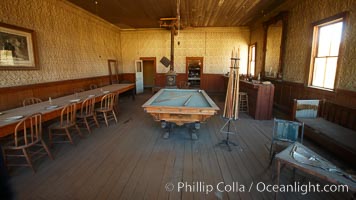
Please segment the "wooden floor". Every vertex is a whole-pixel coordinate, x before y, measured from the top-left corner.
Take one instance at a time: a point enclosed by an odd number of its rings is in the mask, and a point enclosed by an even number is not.
[[[95,128],[91,135],[87,135],[85,139],[76,138],[76,146],[65,144],[57,144],[52,150],[55,157],[55,161],[45,158],[35,163],[38,172],[34,175],[31,170],[26,168],[19,168],[11,171],[11,183],[17,199],[115,199],[257,199],[273,199],[273,193],[256,191],[256,185],[260,182],[267,184],[273,184],[272,177],[273,167],[268,168],[269,159],[268,152],[272,127],[272,121],[256,121],[241,113],[241,120],[234,122],[237,128],[237,134],[232,136],[232,140],[239,143],[239,147],[234,147],[232,152],[215,145],[226,136],[218,133],[224,122],[220,114],[210,118],[206,124],[202,124],[198,141],[192,141],[186,127],[176,127],[172,136],[166,140],[162,138],[163,131],[160,127],[160,123],[154,121],[152,117],[144,112],[141,106],[150,96],[150,92],[137,96],[134,102],[128,96],[120,98],[120,112],[118,125],[113,123],[107,129],[102,122],[100,129]],[[191,185],[211,185],[216,186],[220,181],[227,185],[238,184],[240,191],[242,186],[246,186],[245,192],[220,192],[216,190],[207,194],[201,188],[199,192],[177,192],[177,182],[186,182]],[[278,194],[280,199],[350,199],[350,193],[310,193],[306,195],[291,192]],[[291,184],[292,176],[291,169],[285,167],[282,171],[281,184]],[[300,184],[319,181],[298,172],[296,179]],[[223,97],[213,96],[214,100],[219,106],[223,106]],[[165,188],[171,189],[170,183],[175,185],[174,191],[168,193]],[[251,192],[247,191],[253,182]]]

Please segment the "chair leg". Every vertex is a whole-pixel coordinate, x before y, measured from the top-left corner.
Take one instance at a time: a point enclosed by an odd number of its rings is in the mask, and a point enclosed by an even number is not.
[[[41,139],[41,143],[43,146],[43,147],[47,153],[51,160],[55,160],[54,159],[52,155],[44,141]]]
[[[79,136],[82,138],[83,138],[83,136],[77,124],[76,123],[75,127],[78,132]]]
[[[107,113],[105,112],[103,113],[106,125],[108,127]]]
[[[91,130],[88,122],[87,117],[85,117],[84,120],[85,123],[88,131],[89,133],[90,134],[91,134]]]
[[[270,158],[269,166],[268,166],[269,168],[272,164],[276,153],[274,151],[272,155]]]
[[[99,123],[95,114],[94,113],[93,118],[98,128],[100,128],[100,127]]]
[[[52,139],[53,141],[52,135],[52,131],[53,130],[49,129],[49,145],[51,149],[53,146],[53,142]]]
[[[21,149],[23,150],[23,154],[24,154],[28,164],[32,169],[34,173],[36,172],[33,166],[32,162],[30,158],[30,156],[27,151],[26,149]]]
[[[2,152],[4,164],[7,170],[9,170],[8,165],[6,151],[4,148],[0,148],[2,149]]]
[[[118,122],[118,121],[115,113],[113,109],[112,111],[113,115],[116,122],[117,124]]]
[[[66,135],[67,135],[70,142],[70,143],[74,145],[72,138],[68,129],[67,128],[65,129]]]
[[[273,146],[273,140],[270,147],[269,155],[271,159],[272,156],[272,152]]]

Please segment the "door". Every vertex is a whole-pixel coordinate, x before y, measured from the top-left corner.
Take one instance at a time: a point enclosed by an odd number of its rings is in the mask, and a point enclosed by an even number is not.
[[[141,59],[143,62],[143,76],[144,88],[150,87],[154,87],[156,85],[155,80],[156,82],[155,76],[156,78],[156,58],[154,57],[140,57],[140,61]]]
[[[143,84],[143,61],[141,60],[136,60],[135,63],[135,68],[136,84],[136,94],[143,93],[143,87],[144,89]]]

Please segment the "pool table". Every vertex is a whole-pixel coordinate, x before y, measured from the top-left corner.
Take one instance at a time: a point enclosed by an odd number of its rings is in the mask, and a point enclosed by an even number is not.
[[[194,128],[192,135],[192,139],[197,139],[197,135],[195,133],[195,129],[198,130],[201,122],[205,122],[208,118],[216,114],[219,109],[217,105],[213,101],[206,93],[204,90],[192,89],[162,89],[154,95],[142,106],[146,112],[152,115],[156,121],[161,121],[162,125],[162,128],[168,128],[168,133],[166,132],[165,138],[169,137],[169,133],[171,130],[173,124],[180,126],[184,124],[194,124]]]

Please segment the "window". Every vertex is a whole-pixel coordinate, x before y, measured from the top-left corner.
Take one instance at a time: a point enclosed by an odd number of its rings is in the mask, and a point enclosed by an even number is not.
[[[326,89],[334,89],[335,80],[336,76],[337,66],[339,55],[340,44],[342,40],[342,35],[345,17],[338,15],[331,18],[315,24],[314,25],[313,43],[312,50],[310,74],[309,81],[310,79],[309,85]]]
[[[249,46],[249,62],[248,73],[252,75],[253,76],[255,75],[255,71],[256,59],[256,43]]]

